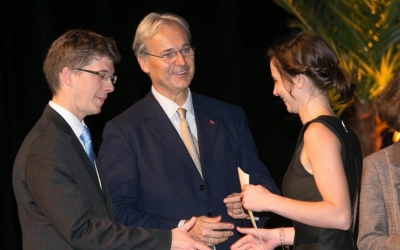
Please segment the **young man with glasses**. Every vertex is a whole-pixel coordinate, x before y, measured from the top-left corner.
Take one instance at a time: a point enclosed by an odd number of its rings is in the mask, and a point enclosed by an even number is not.
[[[192,216],[197,216],[196,225],[188,232],[192,237],[211,247],[223,250],[240,237],[234,229],[234,225],[250,225],[246,219],[248,215],[243,212],[239,195],[241,191],[237,171],[238,166],[251,175],[251,183],[261,184],[273,192],[279,192],[267,169],[258,158],[253,140],[243,110],[235,106],[190,92],[189,87],[195,72],[195,51],[191,44],[191,37],[188,25],[184,19],[174,14],[165,14],[151,13],[142,20],[137,29],[133,45],[133,49],[141,68],[151,79],[152,87],[147,96],[107,123],[104,132],[99,158],[109,184],[118,222],[126,225],[153,228],[172,229],[182,224]]]
[[[114,39],[103,37],[91,31],[79,30],[70,30],[54,41],[46,57],[44,64],[44,72],[53,95],[52,99],[46,107],[42,116],[26,137],[17,155],[13,169],[13,185],[18,207],[19,217],[22,230],[23,249],[55,249],[59,250],[70,249],[140,249],[144,250],[153,249],[209,249],[205,245],[198,243],[188,236],[187,231],[194,225],[195,219],[191,219],[189,224],[171,231],[128,227],[115,223],[112,202],[104,174],[92,150],[89,130],[83,120],[86,116],[99,113],[109,93],[113,91],[117,77],[113,75],[114,71],[114,64],[121,60]]]

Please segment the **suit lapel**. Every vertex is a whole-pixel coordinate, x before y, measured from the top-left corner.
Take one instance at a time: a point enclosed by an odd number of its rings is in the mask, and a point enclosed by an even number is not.
[[[196,111],[196,107],[195,109],[196,124],[198,133],[198,139],[200,154],[200,159],[203,171],[204,171],[207,166],[207,161],[208,163],[210,153],[214,150],[215,140],[217,133],[218,129],[219,131],[221,125],[219,120],[200,111]]]
[[[102,196],[104,199],[108,209],[108,212],[111,218],[114,218],[114,210],[113,206],[112,201],[106,180],[105,174],[104,174],[103,170],[99,164],[99,162],[95,154],[95,160],[99,175],[102,189],[101,187],[101,190],[99,185],[96,185],[99,187],[99,190],[102,194]],[[94,181],[98,184],[98,179],[96,175]]]
[[[192,92],[194,111],[195,109],[195,116],[198,135],[198,139],[200,154],[200,158],[202,169],[204,174],[207,168],[210,154],[214,151],[215,143],[216,138],[220,129],[222,125],[219,118],[213,113],[212,108],[208,107],[207,103],[203,103],[199,96]]]
[[[71,141],[74,147],[77,151],[82,162],[86,170],[89,174],[92,180],[100,192],[102,192],[101,188],[100,187],[99,180],[97,176],[97,174],[95,170],[91,164],[89,159],[86,153],[79,140],[75,135],[71,128],[72,137]],[[95,161],[97,165],[97,168],[100,175],[100,168],[96,156],[95,157]]]
[[[69,125],[60,114],[59,114],[54,110],[51,107],[47,106],[44,112],[44,116],[45,115],[56,124],[57,127],[63,132],[65,136],[65,140],[70,141],[72,145],[76,150],[82,163],[89,174],[94,183],[98,188],[100,192],[102,192],[99,183],[97,175],[94,170],[82,145]],[[96,164],[98,164],[96,156],[95,158]]]
[[[390,151],[388,151],[389,153],[389,163],[394,165],[395,166],[400,168],[400,154],[397,153],[400,152],[400,141],[395,143],[394,143]]]
[[[106,177],[105,176],[102,168],[101,167],[96,155],[95,154],[94,160],[95,158],[95,161],[101,184],[101,189],[99,184],[98,187],[100,188],[99,192],[100,190],[106,199],[109,197],[106,197],[109,191],[108,190],[108,186],[106,181]],[[96,174],[92,166],[92,171],[95,175],[95,180],[97,184],[99,182]]]

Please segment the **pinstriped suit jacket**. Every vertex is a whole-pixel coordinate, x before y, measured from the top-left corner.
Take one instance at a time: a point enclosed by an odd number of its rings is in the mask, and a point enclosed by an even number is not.
[[[369,156],[364,159],[360,199],[360,214],[359,227],[358,246],[360,250],[371,249],[400,249],[400,142],[398,142]]]
[[[47,105],[42,116],[24,140],[18,153],[13,168],[13,186],[18,206],[19,217],[23,236],[23,249],[30,249],[137,249],[170,249],[171,239],[171,231],[165,231],[130,228],[115,224],[112,204],[107,184],[102,169],[98,167],[103,189],[100,188],[97,177],[81,144],[66,121],[55,111]]]

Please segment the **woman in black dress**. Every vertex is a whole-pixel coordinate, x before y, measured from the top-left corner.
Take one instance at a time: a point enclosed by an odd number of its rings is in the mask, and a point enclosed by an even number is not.
[[[361,149],[356,135],[336,116],[329,103],[328,90],[335,89],[337,96],[336,102],[344,103],[350,101],[354,94],[351,82],[347,73],[340,68],[338,57],[330,45],[320,37],[310,32],[302,32],[285,42],[268,50],[272,77],[275,83],[273,94],[282,98],[289,112],[299,114],[303,127],[299,136],[295,152],[283,181],[283,197],[271,193],[260,185],[247,185],[242,187],[242,201],[244,208],[254,211],[269,211],[291,219],[294,227],[258,230],[264,245],[260,242],[258,233],[253,229],[238,228],[239,232],[247,235],[232,245],[232,249],[273,249],[278,246],[293,245],[295,250],[330,249],[356,249],[355,240],[352,230],[354,214],[357,204],[360,174],[362,163]]]

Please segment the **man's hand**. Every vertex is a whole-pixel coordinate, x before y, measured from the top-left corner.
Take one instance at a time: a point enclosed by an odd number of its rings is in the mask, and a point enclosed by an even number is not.
[[[228,211],[228,215],[235,219],[244,219],[248,217],[248,215],[243,208],[242,205],[240,194],[241,193],[233,193],[225,198],[223,201],[226,205]]]
[[[189,234],[198,241],[202,242],[208,246],[214,246],[226,241],[229,237],[233,235],[232,229],[234,229],[234,225],[230,223],[221,222],[221,216],[215,217],[199,216],[196,220],[195,225],[189,230]]]
[[[210,250],[210,248],[200,242],[196,241],[191,237],[188,235],[188,231],[195,225],[196,220],[195,216],[189,220],[183,225],[172,230],[172,237],[171,250],[182,250],[180,249],[189,250]]]

